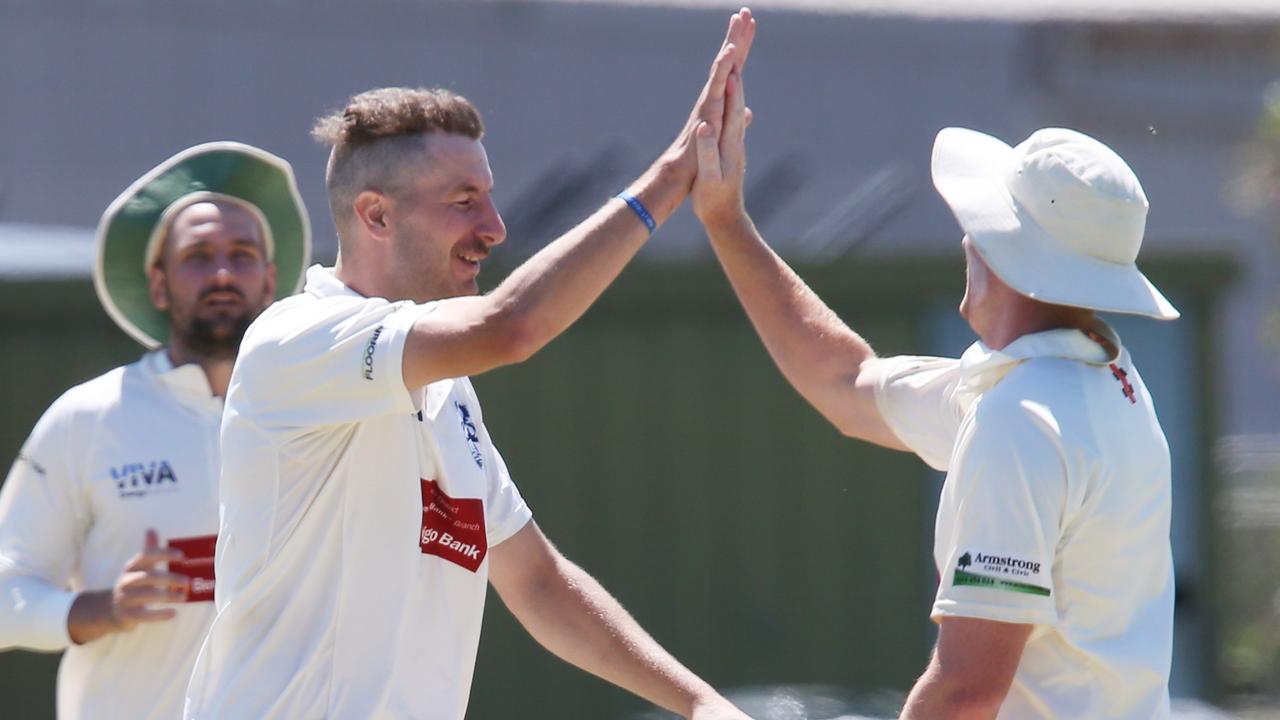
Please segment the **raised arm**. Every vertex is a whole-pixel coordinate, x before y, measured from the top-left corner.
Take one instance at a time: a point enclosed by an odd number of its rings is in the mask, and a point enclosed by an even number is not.
[[[636,212],[620,199],[613,199],[578,225],[531,257],[488,295],[441,300],[436,309],[418,318],[406,343],[403,364],[405,384],[413,389],[442,378],[477,374],[499,366],[523,361],[571,325],[602,293],[649,237],[650,232]],[[755,35],[755,21],[745,8],[731,17],[726,37],[710,69],[710,74],[687,122],[671,146],[626,190],[645,207],[658,227],[678,208],[690,190],[697,168],[693,135],[702,123],[718,129],[723,122],[726,81],[731,71],[741,70]]]
[[[745,210],[742,190],[746,158],[744,133],[750,120],[741,75],[731,71],[727,84],[725,120],[721,130],[709,123],[700,125],[695,133],[699,171],[692,190],[693,209],[706,228],[714,250],[736,294],[773,360],[794,388],[842,433],[895,449],[907,450],[885,423],[876,405],[875,386],[879,365],[874,352],[867,342],[848,327],[764,241]]]

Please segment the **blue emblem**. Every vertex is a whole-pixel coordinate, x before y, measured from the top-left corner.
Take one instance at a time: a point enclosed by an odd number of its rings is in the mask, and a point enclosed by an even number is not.
[[[454,406],[460,416],[463,430],[473,459],[479,468],[483,468],[483,457],[479,445],[480,440],[476,426],[466,405],[455,401]]]

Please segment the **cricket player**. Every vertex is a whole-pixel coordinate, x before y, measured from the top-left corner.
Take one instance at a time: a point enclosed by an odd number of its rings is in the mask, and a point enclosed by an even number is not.
[[[722,130],[705,124],[697,132],[699,171],[691,199],[731,284],[772,357],[793,386],[845,435],[912,452],[947,474],[937,517],[934,555],[941,580],[931,615],[939,626],[938,643],[901,716],[912,720],[958,718],[1152,719],[1168,717],[1174,586],[1170,547],[1170,463],[1168,447],[1141,376],[1117,334],[1095,314],[1102,310],[1174,320],[1179,314],[1134,265],[1143,236],[1148,204],[1138,180],[1125,161],[1097,140],[1067,129],[1042,129],[1015,147],[973,130],[949,128],[939,132],[933,149],[932,178],[962,227],[968,284],[959,310],[980,339],[959,358],[877,357],[865,341],[846,326],[762,240],[743,207],[745,103],[740,78],[734,73],[728,82],[728,114]]]
[[[218,433],[224,398],[240,339],[250,322],[271,302],[278,286],[288,295],[298,285],[309,254],[308,220],[288,163],[259,149],[222,141],[189,148],[147,173],[110,204],[99,226],[95,287],[108,315],[149,350],[142,358],[68,390],[43,415],[19,454],[0,493],[0,646],[64,652],[57,681],[57,716],[63,720],[172,720],[181,716],[187,679],[213,615],[213,557],[217,528]]]
[[[481,116],[467,100],[448,91],[386,88],[356,95],[342,111],[319,121],[314,135],[333,147],[325,176],[340,248],[335,268],[311,267],[303,294],[277,304],[251,326],[233,372],[222,429],[221,527],[217,551],[218,611],[191,678],[186,718],[402,718],[461,720],[467,708],[488,582],[535,639],[561,658],[687,718],[742,720],[743,714],[663,650],[590,575],[560,554],[540,531],[486,429],[481,405],[467,376],[525,360],[580,316],[687,194],[696,170],[692,133],[697,123],[721,124],[726,77],[745,62],[754,34],[754,21],[745,9],[735,15],[689,121],[668,150],[624,192],[531,258],[488,295],[477,295],[476,274],[507,233],[491,197],[494,182],[484,149]]]

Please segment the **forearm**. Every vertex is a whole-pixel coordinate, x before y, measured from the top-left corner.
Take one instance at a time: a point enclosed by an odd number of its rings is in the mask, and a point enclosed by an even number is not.
[[[899,720],[992,720],[996,717],[1004,695],[997,697],[973,687],[954,682],[933,667],[920,679],[911,692]]]
[[[713,248],[737,296],[770,355],[789,382],[817,409],[839,426],[850,409],[845,393],[833,394],[832,389],[838,387],[852,388],[864,362],[876,356],[870,345],[846,325],[764,241],[747,215],[743,213],[727,221],[708,224],[708,233]],[[868,393],[865,412],[876,412]]]
[[[508,604],[527,631],[542,645],[562,659],[683,717],[689,717],[695,705],[720,698],[710,686],[681,664],[648,635],[630,615],[594,578],[571,562],[561,558],[558,569],[560,580],[540,583],[522,602]]]
[[[490,296],[522,342],[523,355],[532,354],[561,333],[583,314],[617,276],[649,237],[649,231],[634,211],[621,200],[612,199],[581,223],[534,255],[511,274]],[[659,227],[675,211],[688,193],[691,173],[677,161],[664,156],[628,187],[628,192],[640,199]]]

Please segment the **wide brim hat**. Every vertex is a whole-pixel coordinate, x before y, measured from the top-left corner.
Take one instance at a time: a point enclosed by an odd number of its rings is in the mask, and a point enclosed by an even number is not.
[[[183,150],[141,177],[111,203],[98,224],[94,284],[99,298],[108,314],[126,333],[150,349],[168,343],[169,315],[154,307],[150,299],[147,266],[154,259],[173,208],[204,197],[228,197],[249,206],[265,225],[269,257],[277,271],[276,299],[298,292],[309,260],[311,240],[309,218],[289,163],[273,154],[242,143],[225,141],[202,144]]]
[[[932,174],[935,186],[984,261],[999,278],[1020,294],[1047,303],[1171,320],[1180,314],[1134,263],[1143,238],[1148,203],[1135,174],[1119,156],[1102,143],[1077,131],[1055,128],[1041,129],[1015,148],[985,133],[962,128],[943,128],[933,147]]]

